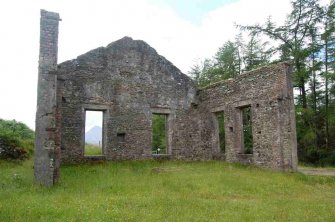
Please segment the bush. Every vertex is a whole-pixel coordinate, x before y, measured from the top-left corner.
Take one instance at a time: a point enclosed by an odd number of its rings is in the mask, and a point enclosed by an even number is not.
[[[304,158],[301,158],[302,162],[310,163],[314,165],[321,166],[335,166],[335,152],[333,151],[328,151],[324,149],[320,149],[314,148],[313,147],[308,149],[304,156]]]
[[[22,143],[19,139],[12,134],[8,133],[5,133],[1,132],[0,135],[0,159],[18,159],[20,160],[27,159],[29,156],[28,152],[23,148]]]
[[[307,150],[307,151],[305,155],[305,161],[313,164],[317,164],[320,159],[321,153],[319,152],[321,151],[313,147],[308,149]]]
[[[6,120],[0,119],[0,159],[16,159],[21,160],[29,158],[33,154],[34,146],[34,131],[33,131],[23,123],[12,120]]]
[[[329,153],[327,153],[326,156],[325,155],[322,159],[321,157],[320,164],[322,166],[335,166],[335,151]]]
[[[21,140],[34,140],[34,131],[32,130],[26,125],[24,123],[18,122],[15,120],[4,120],[0,118],[0,133],[9,133],[18,138]]]

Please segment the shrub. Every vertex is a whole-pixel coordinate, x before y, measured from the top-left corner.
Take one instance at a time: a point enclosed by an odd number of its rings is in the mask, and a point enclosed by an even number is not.
[[[33,140],[34,138],[34,131],[32,130],[27,126],[24,123],[18,122],[15,120],[4,120],[0,118],[0,132],[3,132],[13,134],[13,135],[21,140]]]
[[[323,149],[319,149],[312,147],[308,149],[303,158],[299,159],[303,162],[310,163],[314,165],[321,166],[335,166],[335,152]]]
[[[12,134],[8,133],[1,132],[0,135],[0,159],[17,159],[22,160],[28,158],[29,156],[28,152],[23,148],[22,143],[19,139]]]
[[[34,131],[33,131],[23,123],[12,120],[6,120],[0,119],[0,159],[16,159],[21,160],[25,159],[29,157],[33,154],[34,144]]]
[[[330,152],[326,154],[320,159],[320,165],[323,166],[335,166],[335,151],[331,152]]]

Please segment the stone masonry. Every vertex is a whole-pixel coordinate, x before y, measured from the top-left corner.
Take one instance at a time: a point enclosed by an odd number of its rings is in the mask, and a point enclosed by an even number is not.
[[[56,94],[57,86],[57,71],[58,37],[58,24],[60,20],[59,15],[56,13],[41,10],[40,31],[40,46],[39,63],[37,103],[35,138],[35,152],[34,167],[35,179],[36,181],[48,186],[52,185],[58,180],[59,174],[60,152],[60,139],[57,124]]]
[[[268,66],[240,75],[236,79],[224,81],[199,89],[190,78],[159,54],[145,42],[125,37],[110,44],[106,47],[101,47],[88,52],[74,59],[57,65],[57,42],[59,14],[41,10],[41,32],[38,95],[38,106],[36,120],[36,136],[35,181],[45,185],[51,185],[58,180],[60,163],[81,163],[91,158],[110,160],[137,160],[161,158],[184,160],[205,160],[220,159],[229,162],[241,162],[279,170],[295,171],[297,166],[296,133],[290,66],[284,63]],[[84,155],[85,131],[85,114],[87,110],[103,111],[103,129],[102,156],[88,157]],[[152,114],[165,114],[167,118],[167,154],[161,156],[152,154]],[[253,150],[252,154],[244,154],[241,109],[246,106],[251,107]],[[225,153],[221,152],[219,146],[218,120],[215,114],[224,111],[225,133]],[[120,140],[117,136],[121,134],[124,138]]]

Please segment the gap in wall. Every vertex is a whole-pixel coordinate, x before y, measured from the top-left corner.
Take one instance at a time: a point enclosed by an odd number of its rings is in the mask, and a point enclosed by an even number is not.
[[[225,128],[224,115],[224,111],[221,111],[216,113],[216,117],[218,122],[218,135],[219,145],[219,149],[221,153],[225,153]]]
[[[102,150],[103,142],[103,125],[102,127],[103,120],[103,111],[96,111],[86,110],[85,113],[85,140],[84,155],[87,156],[98,156],[103,155],[103,148]]]
[[[167,119],[167,115],[165,114],[153,114],[152,119],[152,153],[155,154],[167,154],[167,128],[166,129],[167,123],[166,125]]]
[[[248,154],[252,154],[253,152],[253,142],[252,129],[252,125],[251,106],[248,106],[241,108],[242,120],[242,127],[243,133],[242,131],[243,136],[242,137],[243,153]]]

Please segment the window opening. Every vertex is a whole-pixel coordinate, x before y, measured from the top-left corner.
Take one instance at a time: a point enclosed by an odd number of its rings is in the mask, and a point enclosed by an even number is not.
[[[125,141],[125,133],[117,133],[117,142],[122,143],[126,142]]]
[[[167,146],[166,125],[167,115],[165,114],[153,114],[152,119],[152,153],[155,154],[167,154]]]
[[[225,153],[225,127],[224,116],[224,112],[222,111],[216,113],[216,117],[218,122],[218,134],[219,144],[219,148],[221,153]]]
[[[241,108],[242,120],[242,136],[243,152],[246,154],[252,154],[253,152],[253,143],[252,130],[251,111],[251,106],[249,106]]]
[[[102,134],[103,128],[102,130],[103,116],[103,111],[91,111],[87,110],[86,112],[85,110],[85,140],[84,155],[87,156],[94,156],[103,155],[102,149],[103,143],[102,138]]]

